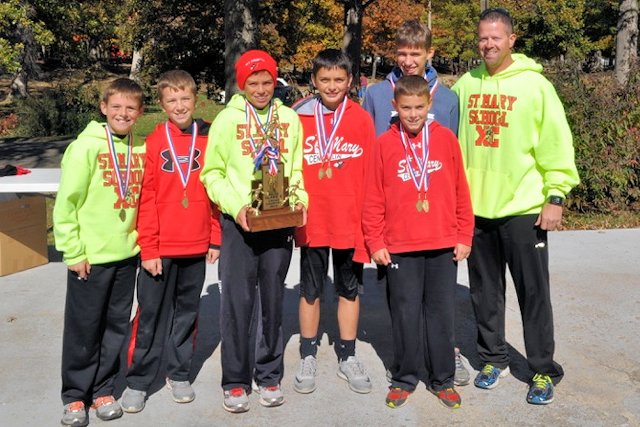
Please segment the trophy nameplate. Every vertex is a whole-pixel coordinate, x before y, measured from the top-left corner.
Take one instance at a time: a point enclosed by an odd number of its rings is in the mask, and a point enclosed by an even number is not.
[[[261,170],[263,179],[252,181],[251,202],[250,209],[247,214],[247,220],[250,231],[254,232],[301,226],[303,222],[303,212],[300,210],[295,210],[290,204],[290,198],[296,198],[295,191],[298,189],[297,184],[291,187],[289,185],[288,178],[285,176],[282,163],[279,163],[277,175],[270,175],[268,165],[262,165]]]

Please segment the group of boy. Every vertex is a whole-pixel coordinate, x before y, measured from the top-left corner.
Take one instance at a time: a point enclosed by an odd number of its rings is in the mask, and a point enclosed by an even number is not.
[[[282,311],[284,284],[295,242],[300,248],[300,363],[292,384],[299,394],[315,391],[320,303],[331,257],[338,306],[337,373],[355,393],[371,392],[371,380],[355,352],[364,262],[371,260],[384,267],[394,343],[386,405],[394,409],[404,405],[417,386],[424,366],[427,387],[446,407],[459,408],[462,400],[455,387],[471,381],[453,341],[457,263],[469,257],[471,296],[479,328],[478,349],[483,365],[473,384],[491,390],[509,371],[504,333],[504,263],[509,263],[521,305],[529,363],[535,374],[526,400],[541,405],[553,401],[553,384],[562,377],[562,368],[553,361],[553,328],[549,293],[546,231],[559,227],[564,197],[577,182],[570,133],[553,87],[539,74],[542,68],[525,57],[511,54],[515,37],[508,12],[494,8],[481,15],[478,29],[483,66],[463,76],[453,88],[462,101],[438,82],[436,72],[426,63],[433,55],[430,31],[417,21],[407,21],[397,33],[397,65],[386,80],[367,89],[363,108],[347,96],[352,83],[349,57],[337,49],[325,49],[312,62],[312,81],[318,93],[290,109],[273,97],[278,65],[267,52],[247,50],[236,62],[236,79],[240,90],[211,124],[194,117],[197,86],[189,74],[178,69],[161,75],[158,84],[159,103],[168,116],[143,142],[134,139],[131,130],[142,111],[142,89],[130,79],[117,79],[109,85],[99,105],[107,123],[91,122],[63,155],[61,184],[54,211],[55,242],[69,267],[62,362],[63,425],[88,425],[88,404],[94,404],[98,418],[108,420],[143,410],[149,389],[167,356],[166,381],[175,402],[186,403],[196,398],[189,377],[205,263],[219,261],[221,296],[220,322],[223,407],[231,413],[247,412],[252,389],[266,408],[284,404]],[[303,216],[303,226],[252,232],[249,223],[257,208],[252,205],[253,183],[265,174],[283,173],[297,191],[286,201]],[[129,334],[126,386],[120,404],[113,396],[120,352]],[[521,74],[538,85],[531,95],[513,78]],[[139,256],[142,264],[137,273],[137,313],[129,327]],[[485,186],[488,181],[498,189],[489,201]],[[514,119],[527,129],[508,127]],[[497,117],[494,122],[479,122],[480,117]],[[482,250],[470,252],[472,242]]]

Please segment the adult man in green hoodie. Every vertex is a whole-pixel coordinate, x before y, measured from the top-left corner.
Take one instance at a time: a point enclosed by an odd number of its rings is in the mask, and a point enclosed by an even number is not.
[[[479,50],[484,62],[477,68],[465,74],[452,88],[460,98],[460,125],[459,134],[476,220],[473,251],[468,261],[471,297],[478,325],[478,352],[484,366],[473,382],[478,388],[489,389],[496,387],[499,379],[509,374],[508,348],[505,338],[505,265],[510,268],[521,310],[527,359],[534,376],[526,400],[532,404],[547,404],[553,402],[554,386],[564,374],[561,366],[553,360],[554,346],[552,308],[550,298],[547,231],[557,230],[561,223],[564,198],[579,181],[574,159],[572,137],[562,105],[551,83],[541,75],[542,66],[523,55],[512,53],[516,37],[510,15],[505,9],[487,9],[480,17],[478,28]]]

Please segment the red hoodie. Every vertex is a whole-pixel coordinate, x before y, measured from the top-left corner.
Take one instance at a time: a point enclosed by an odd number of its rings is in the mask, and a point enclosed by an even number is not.
[[[367,186],[362,218],[365,241],[371,254],[385,247],[391,253],[402,253],[453,247],[458,243],[471,246],[474,225],[474,221],[469,192],[458,141],[452,132],[433,120],[429,125],[430,138],[428,168],[429,178],[426,196],[429,203],[428,213],[417,211],[418,192],[408,170],[404,147],[401,141],[399,124],[392,125],[374,144],[366,180]],[[420,141],[421,133],[415,138],[410,138],[410,142]]]
[[[296,243],[301,246],[320,247],[329,247],[339,249],[355,248],[354,261],[365,263],[369,261],[362,234],[361,219],[365,171],[370,151],[375,138],[375,130],[370,115],[356,103],[348,99],[343,116],[334,139],[334,146],[330,164],[333,177],[318,178],[321,163],[314,112],[318,97],[311,97],[293,106],[300,117],[304,130],[303,159],[303,173],[306,191],[309,195],[307,226],[296,229]],[[324,108],[324,121],[327,134],[331,132],[332,126],[333,112]]]
[[[186,189],[188,206],[183,208],[184,191],[180,176],[173,159],[165,133],[165,122],[158,124],[152,133],[146,139],[147,153],[137,222],[138,242],[141,248],[142,261],[162,257],[176,257],[197,256],[206,254],[210,245],[219,246],[221,239],[218,208],[211,203],[199,178],[203,163],[208,139],[209,123],[197,119],[198,129],[191,172]],[[174,124],[169,121],[169,130],[182,171],[186,174],[186,166],[192,141],[191,126],[183,132]]]

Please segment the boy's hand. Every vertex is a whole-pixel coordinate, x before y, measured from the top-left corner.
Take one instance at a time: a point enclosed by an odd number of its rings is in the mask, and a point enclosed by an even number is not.
[[[85,280],[87,280],[91,270],[91,266],[86,259],[76,264],[68,266],[69,270],[74,272],[78,275],[78,279]]]
[[[299,227],[302,227],[306,225],[307,221],[307,210],[305,206],[301,203],[296,203],[295,208],[296,211],[300,211],[300,209],[303,213],[303,224]]]
[[[453,250],[454,255],[453,259],[456,261],[461,261],[469,257],[471,251],[471,247],[460,243],[458,243],[454,248],[454,252]]]
[[[537,219],[535,225],[540,227],[543,230],[552,231],[561,229],[562,216],[564,207],[548,203],[545,203],[540,214]]]
[[[247,218],[247,214],[250,207],[244,206],[239,212],[236,218],[236,222],[245,232],[249,232],[250,230],[248,226]]]
[[[156,277],[154,276],[162,275],[162,263],[160,258],[153,258],[155,259],[145,260],[147,261],[142,261],[142,267],[153,276]]]
[[[386,266],[390,264],[391,262],[390,254],[386,248],[384,248],[377,251],[372,254],[372,258],[375,263],[378,264]]]
[[[206,259],[207,259],[207,263],[212,264],[218,259],[220,254],[220,250],[218,249],[214,249],[210,248],[208,251]]]

